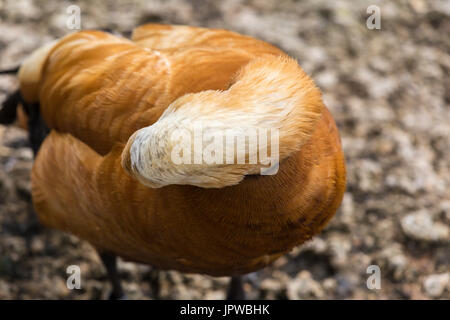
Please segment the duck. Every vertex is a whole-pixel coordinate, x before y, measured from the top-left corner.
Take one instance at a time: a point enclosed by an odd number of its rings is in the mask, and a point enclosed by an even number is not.
[[[227,30],[175,25],[147,24],[136,28],[129,39],[103,31],[89,30],[72,33],[39,48],[25,59],[18,70],[20,103],[25,111],[20,112],[21,118],[28,117],[26,122],[35,156],[31,177],[32,202],[41,224],[72,234],[88,242],[99,252],[112,284],[111,300],[124,297],[115,257],[165,270],[231,277],[227,298],[245,298],[241,276],[263,268],[321,232],[339,208],[345,190],[346,174],[344,156],[337,126],[322,99],[321,91],[293,58],[278,48],[266,42]]]

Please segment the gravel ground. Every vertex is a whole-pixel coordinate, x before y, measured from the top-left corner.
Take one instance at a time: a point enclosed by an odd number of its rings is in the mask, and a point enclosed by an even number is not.
[[[273,299],[450,299],[450,227],[450,36],[450,1],[431,0],[391,1],[327,1],[323,0],[299,1],[198,1],[171,0],[167,1],[125,1],[116,3],[80,1],[82,28],[110,28],[126,35],[134,26],[147,22],[173,23],[225,28],[258,37],[280,47],[296,58],[322,89],[325,102],[335,117],[340,130],[348,167],[348,186],[342,206],[328,227],[311,242],[280,259],[271,266],[247,277],[245,288],[250,298]],[[0,299],[82,299],[103,298],[110,292],[104,271],[92,246],[72,236],[40,226],[30,204],[30,171],[33,156],[27,145],[25,132],[15,128],[0,126]],[[0,1],[0,69],[15,66],[28,54],[43,43],[66,34],[66,10],[71,1]],[[120,266],[126,292],[131,299],[223,299],[228,279],[153,270],[149,267],[121,261]],[[82,290],[68,290],[66,286],[66,266],[79,265],[82,271]],[[366,9],[372,3],[381,7],[381,30],[369,30],[366,26]],[[366,286],[368,265],[379,265],[381,272],[381,289],[369,290]],[[0,101],[18,85],[14,78],[2,76],[0,80]]]

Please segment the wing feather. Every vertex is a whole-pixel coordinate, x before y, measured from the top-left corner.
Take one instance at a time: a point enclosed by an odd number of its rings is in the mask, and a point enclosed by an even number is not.
[[[125,143],[132,133],[141,128],[155,123],[167,106],[182,95],[207,90],[225,90],[233,77],[240,68],[258,55],[267,54],[282,54],[280,50],[261,41],[224,30],[207,29],[183,26],[146,25],[136,29],[133,35],[133,41],[98,31],[83,31],[66,36],[25,65],[39,64],[40,68],[30,68],[33,72],[24,72],[21,79],[22,91],[31,88],[28,80],[32,79],[31,91],[33,96],[38,95],[43,117],[48,127],[65,133],[69,133],[89,146],[100,154],[107,154],[116,143]]]

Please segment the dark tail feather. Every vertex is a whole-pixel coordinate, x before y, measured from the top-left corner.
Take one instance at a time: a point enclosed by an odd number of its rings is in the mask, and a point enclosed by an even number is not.
[[[40,112],[40,107],[39,103],[33,103],[35,104],[30,104],[25,107],[26,111],[28,108],[29,116],[28,120],[29,138],[30,144],[32,149],[35,156],[39,150],[41,145],[46,137],[50,131],[44,121]]]
[[[11,94],[10,94],[2,104],[2,106],[0,110],[0,124],[10,124],[14,122],[16,118],[18,105],[21,101],[21,98],[20,91],[18,90]]]
[[[45,138],[48,134],[49,130],[41,116],[39,103],[29,103],[23,100],[19,90],[16,90],[15,92],[9,95],[3,103],[0,112],[0,124],[10,124],[14,122],[17,116],[17,108],[19,103],[23,105],[24,110],[28,117],[29,142],[35,156]],[[5,74],[16,74],[21,66],[6,70],[0,70],[0,75]]]
[[[19,89],[13,93],[4,101],[0,110],[0,124],[11,124],[16,120],[18,103],[21,103],[26,114],[27,114],[28,118],[29,142],[35,156],[36,155],[42,143],[49,132],[49,130],[41,116],[39,103],[29,103],[23,100]]]
[[[19,90],[18,90],[7,96],[6,100],[2,103],[0,111],[0,124],[11,124],[16,118],[18,105],[21,101],[21,96]],[[19,70],[20,66],[18,66],[13,68],[9,69],[0,70],[0,75],[16,74]]]
[[[18,66],[10,69],[0,70],[0,75],[3,74],[15,74],[19,71],[20,67],[21,66]]]

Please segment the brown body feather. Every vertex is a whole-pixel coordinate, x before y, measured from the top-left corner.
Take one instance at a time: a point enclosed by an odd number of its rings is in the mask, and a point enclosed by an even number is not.
[[[39,97],[43,117],[51,132],[42,145],[32,170],[32,189],[33,201],[41,221],[48,226],[72,233],[102,249],[111,251],[129,260],[150,264],[161,268],[203,273],[220,276],[247,273],[263,267],[294,247],[309,239],[323,228],[336,211],[341,202],[345,187],[345,165],[337,128],[328,110],[320,104],[313,113],[308,136],[299,149],[284,156],[277,174],[270,176],[248,175],[238,184],[220,188],[202,188],[190,185],[170,185],[157,189],[149,188],[128,174],[126,143],[135,130],[154,124],[169,105],[184,94],[212,90],[225,90],[230,87],[239,70],[255,58],[267,55],[275,56],[284,55],[280,50],[261,41],[226,31],[184,27],[150,25],[138,28],[134,33],[134,42],[99,32],[82,32],[65,37],[51,48],[43,60],[38,83],[24,71],[21,80],[24,96]]]

